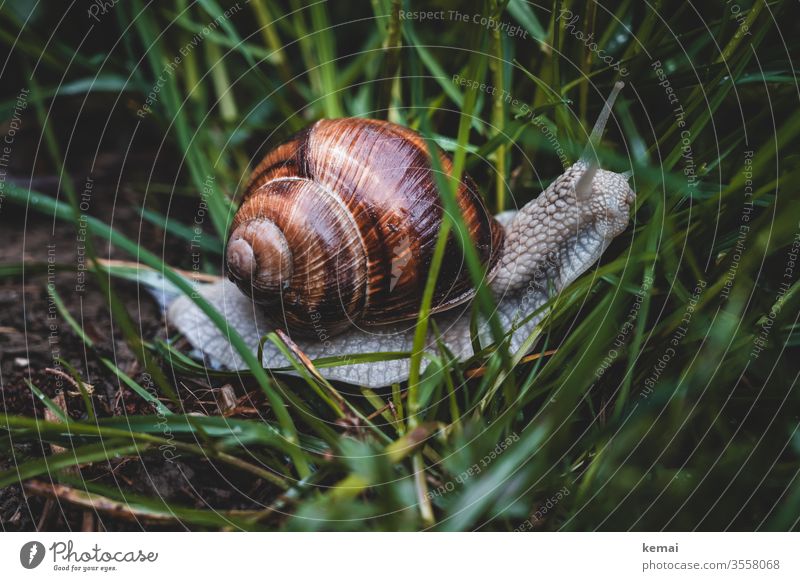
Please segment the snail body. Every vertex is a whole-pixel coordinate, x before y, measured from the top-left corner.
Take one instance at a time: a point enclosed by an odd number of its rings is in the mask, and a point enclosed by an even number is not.
[[[536,198],[516,212],[506,212],[491,220],[478,220],[485,232],[472,237],[488,244],[481,253],[491,277],[489,285],[497,305],[496,317],[503,328],[508,330],[510,351],[519,350],[526,342],[546,313],[545,304],[596,262],[614,238],[626,229],[635,196],[624,175],[603,170],[592,159],[591,150],[601,136],[615,97],[623,85],[617,83],[594,128],[586,153]],[[371,326],[350,325],[331,327],[322,322],[312,326],[313,334],[289,331],[295,343],[310,358],[337,356],[344,358],[341,365],[319,369],[325,377],[373,387],[382,386],[408,378],[409,358],[367,363],[347,363],[347,355],[377,352],[412,352],[414,340],[416,312],[410,317],[391,316]],[[262,337],[274,329],[287,327],[254,306],[252,299],[230,281],[205,286],[199,293],[223,314],[229,326],[235,329],[255,353],[259,350]],[[436,353],[438,340],[458,358],[465,359],[473,355],[473,335],[468,301],[472,291],[459,287],[454,294],[438,294],[439,305],[425,349]],[[214,325],[187,296],[173,302],[168,311],[168,320],[206,355],[230,368],[241,368],[244,364],[224,332]],[[268,367],[286,366],[289,362],[277,347],[268,342],[263,345],[263,364]],[[485,346],[492,341],[486,321],[479,317],[476,326],[479,342]],[[250,184],[257,184],[268,173],[257,169]],[[336,173],[335,160],[345,155],[328,153],[331,170]],[[415,305],[415,294],[409,293],[408,304]],[[265,170],[269,155],[259,167]],[[275,171],[287,171],[285,163]],[[458,263],[449,256],[445,262]],[[300,158],[287,165],[301,163]],[[370,314],[362,320],[372,321]]]
[[[331,335],[353,326],[370,327],[416,318],[444,214],[426,144],[418,133],[389,122],[357,118],[321,120],[269,153],[254,170],[233,223],[225,257],[229,276],[243,292],[260,305],[265,315],[296,336],[313,336],[321,326]],[[460,182],[455,196],[480,260],[490,268],[499,260],[505,232],[487,211],[475,184],[466,174]],[[441,312],[469,300],[475,294],[468,272],[460,258],[459,242],[451,235],[445,251],[450,260],[444,263],[434,291],[432,313]],[[453,167],[449,157],[437,151],[442,171],[449,173]]]

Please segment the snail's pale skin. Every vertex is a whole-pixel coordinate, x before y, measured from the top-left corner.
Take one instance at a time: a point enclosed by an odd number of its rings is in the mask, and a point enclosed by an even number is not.
[[[613,101],[624,85],[617,82],[592,132],[587,149],[581,159],[569,168],[535,199],[516,212],[506,212],[495,217],[506,232],[501,255],[491,269],[489,286],[496,302],[498,323],[509,333],[509,349],[513,353],[520,349],[547,313],[543,308],[553,296],[563,290],[598,261],[613,239],[626,229],[635,197],[625,175],[598,169],[592,148],[598,143],[610,114]],[[293,336],[293,341],[310,358],[339,357],[346,361],[349,355],[383,352],[412,352],[416,325],[414,320],[380,326],[360,326],[353,320],[347,330],[336,335],[321,323],[315,337]],[[213,362],[233,370],[247,367],[224,333],[186,296],[173,301],[168,310],[168,320],[200,351]],[[262,337],[276,328],[262,313],[261,308],[229,281],[207,285],[199,293],[223,315],[229,326],[240,334],[252,352],[257,353]],[[431,316],[436,325],[430,325],[425,350],[432,354],[440,352],[436,343],[439,339],[453,355],[462,360],[474,355],[470,327],[471,304],[465,303]],[[318,369],[325,378],[378,388],[409,378],[410,360],[404,359],[343,365]],[[267,341],[262,348],[264,367],[287,367],[290,363],[275,345]],[[480,317],[477,323],[480,343],[484,347],[493,342],[488,323]],[[423,357],[423,369],[429,360]]]
[[[490,287],[496,300],[498,319],[504,329],[510,330],[510,351],[517,351],[544,316],[545,312],[519,324],[596,263],[613,239],[626,229],[635,196],[624,175],[599,169],[579,160],[534,200],[517,212],[507,212],[496,217],[507,231],[503,253],[493,272]],[[391,351],[411,352],[415,328],[414,321],[382,327],[353,328],[330,338],[322,327],[319,334],[326,340],[295,338],[295,343],[311,358]],[[173,302],[168,311],[168,319],[194,346],[216,363],[231,369],[240,369],[246,366],[223,332],[207,318],[189,298],[184,296]],[[231,282],[226,281],[205,286],[199,293],[221,312],[231,327],[236,330],[255,354],[262,337],[273,329],[258,307]],[[409,375],[410,359],[344,365],[319,369],[326,378],[371,387],[379,387],[406,380]],[[470,332],[470,308],[469,304],[432,316],[445,346],[460,360],[474,355]],[[263,364],[267,367],[283,367],[290,364],[275,346],[268,342],[264,345]],[[487,322],[481,321],[478,325],[482,346],[491,343]],[[426,348],[432,353],[438,352],[431,325]]]

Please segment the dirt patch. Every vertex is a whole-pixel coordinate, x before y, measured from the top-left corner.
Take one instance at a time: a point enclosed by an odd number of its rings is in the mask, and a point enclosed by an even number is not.
[[[0,265],[9,270],[0,282],[0,412],[43,419],[45,408],[26,383],[30,382],[52,399],[62,392],[67,413],[74,419],[88,418],[82,396],[63,374],[71,365],[92,388],[92,401],[97,417],[154,414],[153,406],[122,383],[101,361],[101,356],[112,360],[123,371],[142,384],[143,368],[125,341],[92,274],[86,273],[85,292],[76,292],[79,239],[75,225],[32,213],[6,203],[0,216],[5,243],[0,249]],[[90,482],[191,508],[262,509],[276,491],[255,477],[240,474],[232,475],[206,458],[183,455],[179,460],[166,460],[161,453],[84,466],[78,476]],[[0,524],[3,530],[99,530],[184,529],[181,521],[154,523],[99,513],[25,491],[20,485],[0,489]],[[100,186],[93,194],[92,214],[108,223],[112,222],[121,232],[176,266],[186,266],[188,242],[168,236],[160,228],[142,221],[136,209],[142,201],[129,191],[116,195]],[[163,312],[146,290],[124,281],[112,280],[113,287],[141,336],[147,340],[166,335]],[[181,398],[181,413],[220,414],[213,395],[219,384],[180,378],[175,388]],[[49,443],[19,444],[0,434],[0,470],[13,468],[17,463],[54,453]],[[46,289],[52,284],[85,334],[96,344],[90,350],[58,312]],[[246,396],[248,410],[263,409],[263,398],[246,384],[236,386],[237,397]],[[102,258],[132,259],[98,239],[97,250]],[[191,215],[197,200],[176,201],[177,209]],[[161,400],[170,408],[176,407],[165,398]],[[39,181],[40,187],[56,183]],[[48,482],[46,475],[38,480]]]

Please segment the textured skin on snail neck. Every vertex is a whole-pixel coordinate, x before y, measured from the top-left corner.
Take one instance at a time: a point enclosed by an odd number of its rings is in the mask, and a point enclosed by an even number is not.
[[[593,180],[591,197],[581,202],[575,194],[575,183],[588,166],[578,161],[537,198],[515,213],[507,212],[496,217],[506,230],[506,245],[490,286],[497,302],[497,316],[503,328],[511,331],[510,350],[517,351],[546,314],[542,312],[524,323],[520,323],[594,264],[614,237],[621,233],[627,225],[634,196],[623,176],[599,169]],[[413,344],[414,322],[363,329],[354,328],[332,337],[321,324],[316,338],[296,338],[295,342],[311,359],[334,356],[345,358],[353,354],[393,351],[410,352]],[[246,367],[226,337],[185,295],[176,300],[168,309],[168,320],[183,333],[194,346],[215,363],[233,369]],[[199,291],[225,318],[256,353],[261,337],[273,329],[256,306],[229,281],[207,285]],[[383,386],[407,379],[409,372],[409,359],[345,365],[319,369],[326,378],[373,387]],[[442,341],[457,358],[465,359],[473,355],[470,333],[470,305],[464,305],[434,316]],[[275,346],[268,342],[264,346],[264,365],[268,367],[284,367],[289,363]],[[490,343],[487,325],[481,320],[479,330],[482,345]]]

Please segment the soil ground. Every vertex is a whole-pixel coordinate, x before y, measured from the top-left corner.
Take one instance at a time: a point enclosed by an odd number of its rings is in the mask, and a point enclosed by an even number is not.
[[[24,273],[0,278],[0,409],[2,413],[44,418],[44,407],[27,386],[26,378],[52,398],[63,390],[66,409],[73,419],[87,418],[83,400],[75,389],[51,370],[61,368],[55,358],[60,357],[81,373],[82,379],[94,388],[92,399],[98,417],[153,413],[153,407],[124,385],[100,362],[100,355],[113,360],[121,370],[138,380],[142,375],[142,367],[117,330],[112,330],[109,309],[90,273],[86,273],[86,292],[75,293],[77,248],[75,227],[6,203],[2,213],[3,244],[0,248],[0,266],[24,265]],[[82,478],[151,497],[158,496],[182,506],[199,508],[250,509],[261,508],[268,501],[265,495],[273,492],[262,480],[232,475],[206,459],[190,458],[168,461],[157,455],[86,466],[80,472]],[[0,522],[3,530],[137,530],[143,528],[183,528],[179,522],[162,525],[116,518],[31,494],[18,485],[0,489]],[[118,195],[100,190],[95,195],[91,214],[109,223],[113,217],[114,227],[165,258],[168,263],[179,265],[187,260],[187,242],[167,237],[161,229],[141,221],[135,209],[142,202],[129,192]],[[114,280],[114,288],[145,339],[166,335],[161,308],[149,295],[132,284]],[[185,412],[220,414],[213,391],[221,386],[181,379],[176,387]],[[55,310],[47,294],[47,284],[53,283],[68,309],[98,348],[89,350]],[[0,448],[0,471],[11,468],[22,459],[53,453],[51,446],[12,443],[12,454]],[[242,384],[236,387],[236,396],[247,402],[242,413],[264,411],[260,392]],[[98,254],[111,259],[131,260],[126,256],[98,240]],[[64,267],[63,271],[47,273],[48,257]]]

